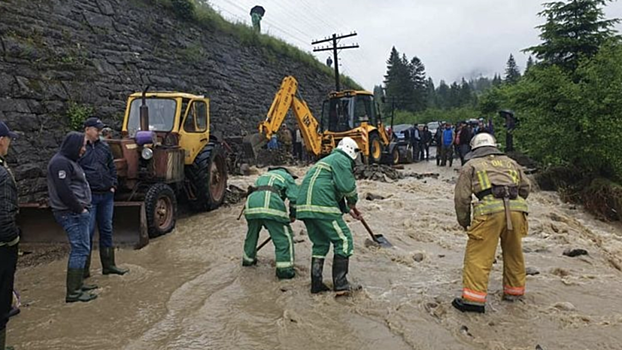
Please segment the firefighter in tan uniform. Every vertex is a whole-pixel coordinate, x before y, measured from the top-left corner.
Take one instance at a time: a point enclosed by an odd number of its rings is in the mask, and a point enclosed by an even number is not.
[[[452,305],[460,311],[484,313],[489,276],[499,240],[501,244],[503,256],[503,270],[504,300],[513,301],[521,298],[525,292],[525,267],[521,239],[527,235],[528,229],[527,219],[528,207],[526,201],[530,189],[530,185],[519,165],[496,148],[496,140],[490,134],[480,133],[474,137],[471,143],[472,150],[470,160],[462,167],[455,191],[455,209],[459,224],[466,229],[469,237],[464,260],[462,297],[454,299]],[[471,210],[472,194],[478,199],[473,205],[473,220],[471,220]]]

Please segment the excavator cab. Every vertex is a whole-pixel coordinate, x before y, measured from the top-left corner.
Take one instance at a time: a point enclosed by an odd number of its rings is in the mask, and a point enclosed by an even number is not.
[[[378,107],[371,92],[347,90],[345,91],[331,93],[328,99],[324,101],[323,105],[320,125],[322,133],[325,139],[331,139],[332,147],[345,137],[351,137],[358,143],[364,156],[371,162],[380,163],[387,152],[390,140],[383,124]],[[324,153],[330,152],[327,148]]]

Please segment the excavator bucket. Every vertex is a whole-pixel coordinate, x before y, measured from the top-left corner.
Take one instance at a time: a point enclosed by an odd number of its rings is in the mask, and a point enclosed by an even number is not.
[[[47,244],[54,243],[68,243],[66,234],[61,226],[57,223],[51,210],[49,207],[31,203],[20,205],[20,211],[17,218],[18,225],[22,232],[20,241],[24,243],[34,244],[43,243]],[[129,246],[139,249],[145,246],[149,243],[145,210],[143,202],[116,202],[114,210],[113,227],[113,242],[115,246]],[[96,247],[98,240],[98,234],[96,233],[94,239]]]
[[[243,141],[243,148],[245,157],[251,159],[255,159],[258,151],[260,149],[267,144],[268,141],[264,135],[260,133],[253,133],[255,134],[250,134],[245,137]]]

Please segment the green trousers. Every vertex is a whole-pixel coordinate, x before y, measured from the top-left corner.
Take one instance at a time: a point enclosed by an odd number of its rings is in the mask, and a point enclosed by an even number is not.
[[[294,256],[293,233],[289,223],[285,224],[274,220],[258,219],[247,220],[248,229],[244,245],[244,254],[243,258],[246,263],[252,263],[256,260],[257,246],[260,232],[263,226],[267,229],[274,245],[275,249],[277,276],[281,277],[290,275],[294,273]]]
[[[332,242],[334,254],[346,258],[350,257],[353,253],[353,241],[351,232],[342,217],[334,220],[316,219],[304,219],[304,221],[309,237],[313,244],[312,251],[312,257],[317,258],[324,258],[328,253],[330,249],[330,245]]]

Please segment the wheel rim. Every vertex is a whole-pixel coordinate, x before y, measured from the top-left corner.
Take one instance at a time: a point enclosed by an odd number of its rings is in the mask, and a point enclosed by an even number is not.
[[[163,196],[158,198],[155,209],[154,221],[159,230],[164,230],[168,228],[171,224],[174,216],[172,200],[167,196]]]
[[[210,172],[209,187],[213,198],[217,203],[224,196],[226,181],[226,174],[224,170],[224,160],[220,157],[216,157],[213,161],[210,166]]]
[[[378,139],[376,139],[372,141],[372,158],[373,156],[374,160],[378,160],[380,158],[381,154],[381,148],[380,143]]]

